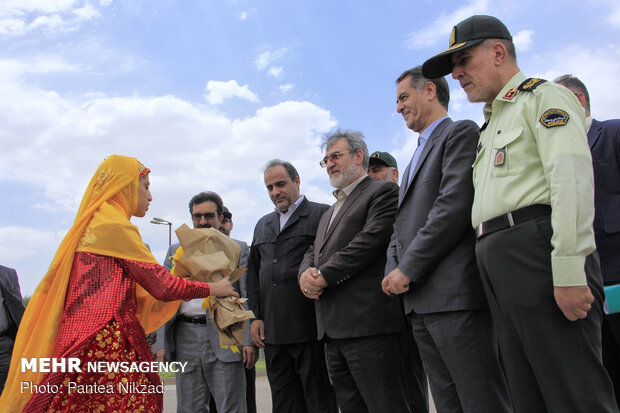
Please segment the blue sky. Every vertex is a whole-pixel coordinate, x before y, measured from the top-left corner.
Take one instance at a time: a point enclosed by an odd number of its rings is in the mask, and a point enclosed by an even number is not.
[[[504,21],[515,38],[519,65],[526,75],[551,79],[566,72],[579,76],[590,89],[593,115],[600,119],[617,118],[620,99],[613,85],[620,76],[620,4],[615,0],[545,2],[523,1],[304,1],[290,2],[235,0],[0,0],[0,228],[0,263],[17,269],[24,294],[29,296],[45,273],[62,238],[70,226],[86,185],[100,161],[112,153],[135,156],[152,169],[151,186],[154,199],[146,218],[133,220],[159,260],[164,258],[168,240],[167,227],[148,224],[153,216],[171,220],[175,227],[190,222],[187,203],[194,194],[204,190],[216,190],[234,214],[234,237],[250,242],[255,222],[273,208],[262,182],[262,166],[273,157],[290,161],[300,170],[302,192],[313,200],[333,203],[326,173],[319,167],[321,135],[338,126],[364,132],[370,150],[390,150],[404,168],[412,154],[417,136],[408,130],[395,110],[395,77],[447,47],[451,26],[473,14],[493,14]],[[469,118],[481,123],[481,105],[469,104],[457,83],[450,79],[452,97],[449,112],[453,119]]]

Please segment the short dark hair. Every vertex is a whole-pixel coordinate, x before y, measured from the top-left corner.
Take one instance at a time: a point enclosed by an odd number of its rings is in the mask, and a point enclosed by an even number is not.
[[[217,193],[210,191],[204,191],[192,197],[189,203],[189,208],[190,214],[192,214],[194,205],[203,203],[208,201],[212,202],[216,205],[217,211],[218,216],[222,216],[224,207],[222,199]]]
[[[338,129],[333,132],[324,135],[324,141],[321,147],[326,150],[339,140],[342,139],[346,140],[349,145],[349,149],[351,153],[351,156],[359,150],[362,150],[363,154],[363,167],[367,172],[369,164],[369,154],[367,146],[364,140],[364,135],[360,132],[348,130]]]
[[[450,99],[450,92],[448,84],[444,76],[436,79],[429,79],[423,76],[422,71],[422,66],[419,65],[402,73],[396,80],[396,84],[398,84],[403,80],[410,76],[410,86],[416,90],[421,91],[426,83],[430,82],[435,85],[438,101],[447,111]]]
[[[284,167],[291,180],[294,181],[299,175],[295,167],[289,162],[278,159],[272,159],[264,166],[263,173],[265,173],[270,168],[280,165]]]
[[[584,94],[586,102],[586,106],[589,112],[591,112],[590,105],[590,99],[588,91],[584,83],[579,79],[571,74],[568,74],[557,77],[554,82],[562,85],[574,92],[576,92]]]

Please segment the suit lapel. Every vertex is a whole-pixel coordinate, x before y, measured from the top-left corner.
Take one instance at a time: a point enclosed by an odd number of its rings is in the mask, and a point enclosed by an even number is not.
[[[334,231],[342,217],[346,214],[348,209],[353,205],[355,201],[363,192],[369,185],[372,181],[372,177],[366,176],[366,178],[362,180],[345,200],[343,204],[334,219],[331,225],[327,228],[327,232],[323,241],[321,245],[321,249],[322,248]],[[333,205],[329,211],[333,213]],[[329,224],[329,217],[326,222]]]
[[[409,185],[409,173],[411,166],[411,162],[410,162],[406,169],[405,169],[399,190],[399,205],[398,203],[399,207],[407,191],[407,189]]]
[[[280,232],[283,232],[299,220],[301,216],[307,216],[308,214],[308,203],[307,199],[304,198],[304,199],[297,209],[294,211],[287,221],[285,225]]]
[[[279,235],[280,231],[280,222],[279,215],[277,211],[275,211],[268,215],[268,216],[266,224],[266,227],[270,228],[270,230],[274,233],[276,237]]]
[[[407,181],[407,185],[402,192],[402,196],[399,192],[399,207],[404,199],[417,175],[429,153],[430,153],[434,145],[434,141],[441,136],[445,128],[452,123],[451,118],[446,118],[434,129],[424,147],[413,172],[411,176],[411,180]],[[409,170],[412,165],[409,165],[406,172],[408,178]]]
[[[316,248],[315,259],[318,255],[318,251],[322,249],[325,240],[327,228],[331,215],[333,214],[334,206],[332,205],[323,215],[320,219],[315,240],[315,245],[319,247]]]
[[[601,133],[601,122],[600,122],[593,118],[591,126],[587,134],[588,143],[591,150],[598,139]]]

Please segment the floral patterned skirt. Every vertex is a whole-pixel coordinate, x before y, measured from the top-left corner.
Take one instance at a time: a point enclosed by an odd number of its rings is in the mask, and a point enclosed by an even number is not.
[[[112,320],[100,331],[96,335],[90,345],[80,357],[81,363],[81,372],[65,373],[57,392],[45,412],[74,412],[81,413],[104,412],[161,412],[163,407],[163,387],[158,376],[137,371],[119,372],[89,372],[86,367],[88,362],[135,362],[148,361],[138,359],[137,354],[119,327],[116,321]],[[153,383],[153,375],[157,382]]]

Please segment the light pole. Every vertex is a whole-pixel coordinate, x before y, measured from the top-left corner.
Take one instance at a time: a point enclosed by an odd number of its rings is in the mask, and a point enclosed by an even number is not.
[[[168,225],[169,227],[169,248],[171,245],[171,229],[172,223],[168,221],[161,218],[155,217],[150,221],[150,223],[155,224],[164,225]]]

